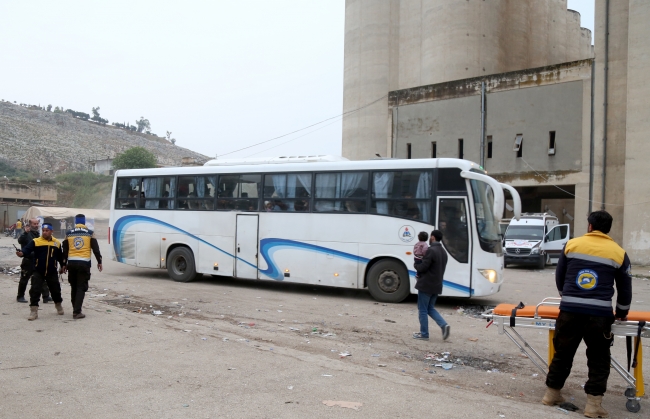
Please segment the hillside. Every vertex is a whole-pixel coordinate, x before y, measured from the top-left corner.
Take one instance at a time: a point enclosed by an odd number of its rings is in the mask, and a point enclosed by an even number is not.
[[[41,173],[46,169],[53,173],[74,172],[87,171],[91,160],[113,157],[124,150],[136,146],[143,147],[155,154],[161,165],[180,166],[182,157],[191,157],[200,162],[208,161],[208,157],[184,148],[173,145],[164,138],[125,130],[108,125],[102,125],[78,119],[66,113],[56,113],[29,109],[7,102],[0,102],[0,158],[6,159],[19,169],[35,173]]]

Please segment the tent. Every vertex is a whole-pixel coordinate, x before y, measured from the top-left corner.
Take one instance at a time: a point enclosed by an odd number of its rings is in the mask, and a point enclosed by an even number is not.
[[[83,209],[77,208],[55,207],[41,207],[33,206],[28,209],[22,219],[26,221],[33,218],[38,218],[45,222],[52,223],[55,230],[55,238],[63,234],[62,229],[59,233],[59,227],[62,220],[66,220],[66,229],[72,228],[74,224],[74,216],[78,214],[84,214],[86,218],[86,223],[87,227],[95,231],[95,236],[99,238],[105,238],[107,232],[110,210]]]
[[[73,219],[76,214],[84,214],[87,219],[92,219],[105,221],[109,220],[110,210],[82,209],[77,208],[55,207],[41,207],[31,206],[24,215],[23,219],[28,220],[28,219],[42,217],[43,219],[50,218],[58,220],[65,219]]]

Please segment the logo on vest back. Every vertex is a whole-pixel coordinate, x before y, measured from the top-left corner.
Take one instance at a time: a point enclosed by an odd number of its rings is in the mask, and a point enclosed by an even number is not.
[[[73,243],[75,249],[80,250],[84,245],[84,241],[82,237],[75,237]]]
[[[594,271],[589,269],[585,269],[578,272],[576,279],[576,283],[578,287],[584,290],[590,290],[594,289],[597,285],[598,281],[598,274]]]

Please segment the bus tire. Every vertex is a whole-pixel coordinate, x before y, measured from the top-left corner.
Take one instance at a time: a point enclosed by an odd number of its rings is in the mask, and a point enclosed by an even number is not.
[[[190,282],[198,277],[195,266],[195,262],[192,251],[185,247],[177,247],[170,252],[167,259],[167,268],[170,278],[177,282]]]
[[[410,293],[410,279],[407,271],[402,264],[391,260],[382,260],[372,265],[367,274],[367,283],[369,291],[372,297],[379,302],[398,303],[404,300]]]

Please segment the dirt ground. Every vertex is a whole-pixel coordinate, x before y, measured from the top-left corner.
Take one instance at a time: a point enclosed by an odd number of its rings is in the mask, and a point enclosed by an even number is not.
[[[362,417],[527,418],[567,417],[566,413],[539,403],[544,391],[544,376],[505,335],[501,335],[476,313],[502,302],[536,304],[545,296],[556,296],[553,270],[506,269],[506,282],[497,296],[470,299],[441,298],[437,306],[452,327],[450,340],[443,342],[433,323],[429,342],[412,340],[411,333],[418,330],[415,295],[400,304],[376,303],[365,290],[355,291],[271,282],[207,278],[187,284],[172,282],[164,271],[135,268],[106,260],[103,274],[93,269],[91,288],[84,305],[85,320],[72,321],[69,285],[63,284],[65,316],[58,316],[52,303],[41,305],[37,321],[28,322],[29,306],[15,302],[18,274],[0,273],[0,321],[0,418],[138,417],[149,418],[249,418]],[[625,410],[624,381],[613,371],[604,404],[613,418],[648,418],[650,399],[643,397],[641,412],[634,414]],[[586,399],[581,386],[586,381],[586,360],[581,347],[564,391],[566,397],[582,409]],[[650,279],[635,277],[632,309],[650,311]],[[19,266],[12,245],[15,241],[2,237],[0,241],[0,266],[6,268]],[[545,358],[547,349],[547,332],[517,329]],[[613,352],[620,362],[625,362],[625,339],[616,338]],[[650,367],[650,339],[643,340],[643,363]],[[108,256],[108,247],[102,239],[102,252]],[[435,365],[453,364],[448,370]],[[582,418],[581,411],[567,415]]]

